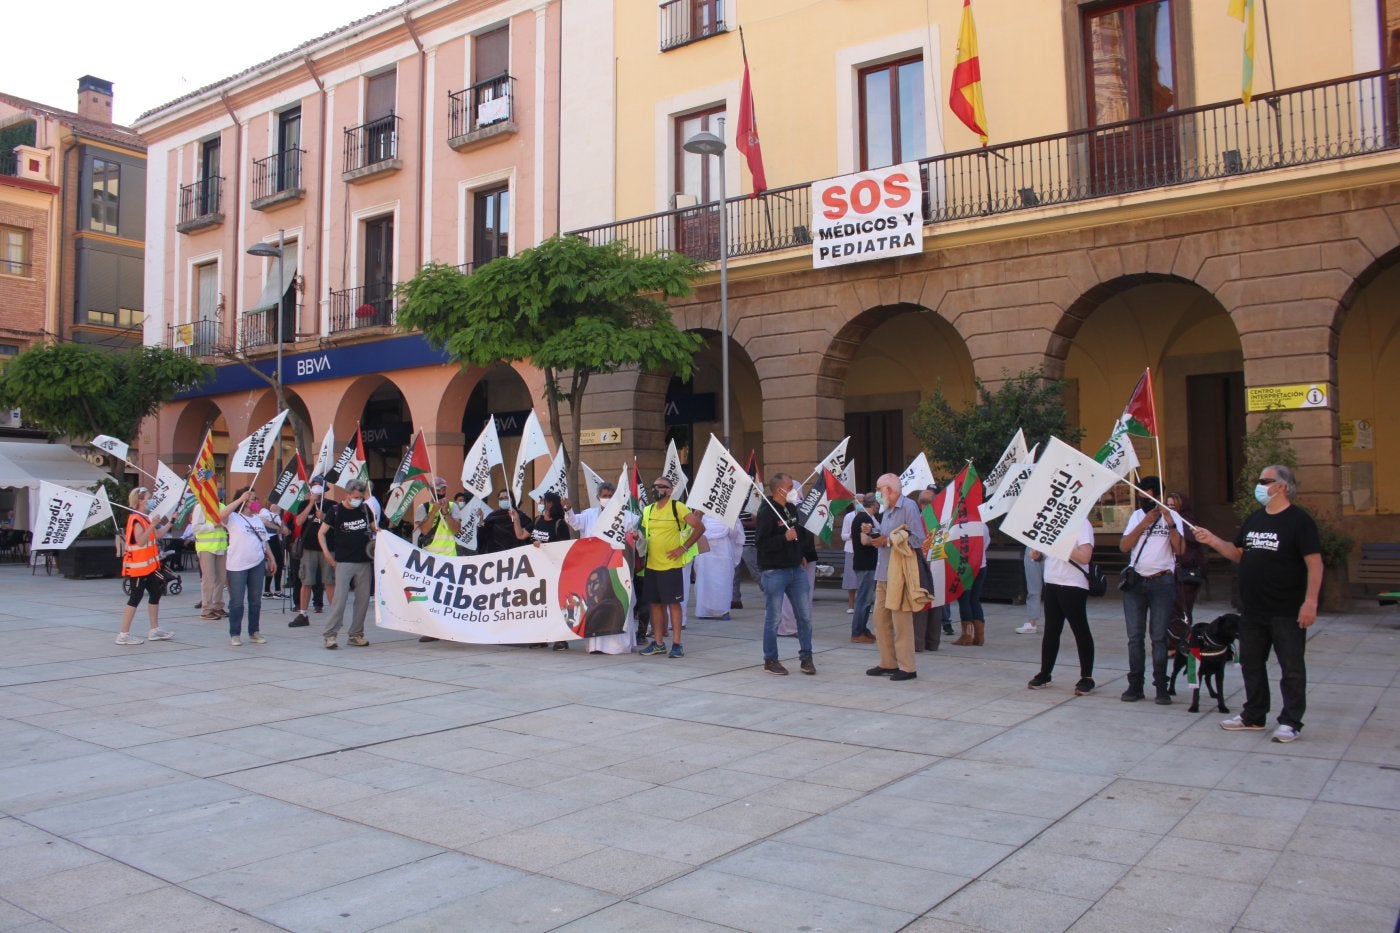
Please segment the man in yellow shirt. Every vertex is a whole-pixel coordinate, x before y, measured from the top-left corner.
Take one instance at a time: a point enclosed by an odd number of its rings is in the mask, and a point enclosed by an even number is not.
[[[653,640],[639,653],[646,656],[666,655],[665,641],[668,624],[673,634],[673,645],[669,653],[670,658],[683,658],[681,612],[684,593],[685,554],[703,535],[703,526],[697,513],[671,499],[672,483],[664,476],[653,482],[654,502],[643,510],[640,530],[646,541],[646,572],[643,580],[644,600],[650,607]]]

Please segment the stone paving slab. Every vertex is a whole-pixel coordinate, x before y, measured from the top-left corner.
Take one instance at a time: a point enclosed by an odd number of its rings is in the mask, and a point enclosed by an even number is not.
[[[1090,602],[1098,658],[1093,695],[1072,697],[1072,647],[1066,642],[1052,688],[1031,692],[1023,685],[1038,666],[1039,639],[1012,634],[1025,609],[988,605],[988,645],[919,655],[919,680],[898,684],[865,676],[875,649],[849,644],[843,594],[819,592],[815,616],[817,677],[765,675],[760,669],[761,599],[752,585],[732,619],[691,622],[682,661],[418,641],[369,626],[370,648],[324,651],[313,627],[287,630],[279,602],[263,606],[268,645],[230,648],[222,625],[198,620],[191,592],[162,602],[162,623],[176,638],[132,648],[112,644],[120,604],[117,583],[30,576],[24,567],[0,566],[0,633],[0,930],[602,930],[1232,931],[1394,930],[1400,890],[1400,615],[1365,608],[1323,619],[1309,635],[1309,723],[1300,742],[1280,746],[1263,733],[1223,733],[1213,699],[1190,715],[1183,695],[1171,707],[1119,703],[1126,665],[1121,608],[1112,598]],[[1228,669],[1224,702],[1235,711],[1243,700],[1238,668]]]

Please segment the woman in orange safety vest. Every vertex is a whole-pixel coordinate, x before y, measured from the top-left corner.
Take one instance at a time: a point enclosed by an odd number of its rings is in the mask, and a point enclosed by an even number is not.
[[[116,645],[140,645],[144,640],[130,634],[132,622],[143,593],[147,594],[150,625],[149,640],[169,640],[172,634],[158,627],[159,601],[164,592],[164,582],[156,572],[159,566],[159,548],[160,532],[169,525],[169,518],[161,517],[152,522],[148,515],[150,494],[146,487],[142,486],[133,490],[127,499],[132,510],[125,528],[122,576],[134,578]]]

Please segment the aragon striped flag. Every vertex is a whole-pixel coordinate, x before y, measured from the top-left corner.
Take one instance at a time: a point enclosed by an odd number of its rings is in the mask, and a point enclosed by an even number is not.
[[[982,145],[987,145],[989,137],[983,100],[978,45],[970,0],[964,0],[955,65],[950,84],[950,106],[954,114],[980,138]]]

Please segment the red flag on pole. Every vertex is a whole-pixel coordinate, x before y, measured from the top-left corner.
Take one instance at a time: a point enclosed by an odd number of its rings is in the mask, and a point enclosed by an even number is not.
[[[743,55],[744,69],[736,134],[736,147],[746,158],[748,167],[753,179],[753,196],[757,196],[767,189],[766,177],[757,127],[750,78],[749,68],[741,30],[741,51]]]
[[[977,134],[984,146],[988,143],[987,121],[983,103],[978,45],[971,7],[971,0],[964,0],[955,66],[952,76],[949,103],[954,114],[970,129]]]
[[[1134,389],[1123,413],[1131,419],[1128,423],[1129,433],[1156,437],[1158,433],[1155,412],[1155,405],[1149,368],[1145,370]]]

